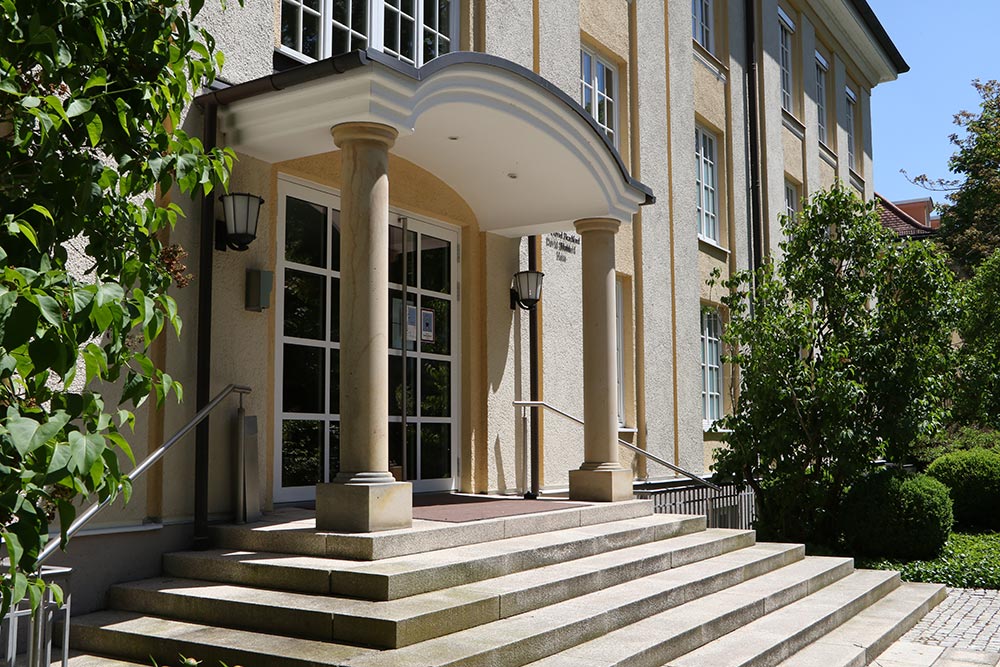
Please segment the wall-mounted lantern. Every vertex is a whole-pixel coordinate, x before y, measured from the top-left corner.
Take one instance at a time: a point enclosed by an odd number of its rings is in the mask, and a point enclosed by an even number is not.
[[[518,272],[513,275],[510,293],[510,304],[512,311],[518,307],[529,311],[533,309],[541,298],[544,273],[537,271],[528,270]]]
[[[264,202],[263,198],[253,194],[245,193],[232,193],[219,197],[223,205],[224,219],[216,222],[216,249],[224,251],[228,248],[237,251],[245,251],[256,236],[259,216],[261,207]]]

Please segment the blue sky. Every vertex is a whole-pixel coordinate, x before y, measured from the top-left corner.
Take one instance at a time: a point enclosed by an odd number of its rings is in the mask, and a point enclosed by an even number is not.
[[[879,85],[873,92],[872,105],[875,190],[892,201],[930,196],[937,202],[944,199],[942,193],[931,193],[906,181],[898,170],[905,169],[911,176],[926,173],[931,177],[950,177],[946,163],[955,149],[947,138],[959,128],[952,124],[953,115],[961,109],[976,110],[979,99],[971,85],[972,79],[1000,79],[1000,0],[868,0],[911,69],[896,81]]]

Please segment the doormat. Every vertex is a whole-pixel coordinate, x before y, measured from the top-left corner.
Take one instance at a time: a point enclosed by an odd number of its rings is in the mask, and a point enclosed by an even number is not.
[[[551,511],[579,507],[584,504],[547,500],[502,499],[451,494],[413,495],[413,518],[422,520],[458,523]]]

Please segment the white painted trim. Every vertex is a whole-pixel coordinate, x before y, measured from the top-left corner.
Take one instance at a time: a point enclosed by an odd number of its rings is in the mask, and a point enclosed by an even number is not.
[[[275,266],[275,306],[276,329],[274,354],[275,364],[273,481],[274,503],[288,503],[315,499],[315,486],[281,487],[281,458],[282,424],[285,414],[282,410],[283,344],[290,339],[283,335],[284,312],[284,287],[285,199],[287,195],[297,196],[340,211],[341,201],[339,191],[289,174],[279,173],[277,177],[278,182],[277,231],[277,254]],[[460,478],[462,417],[461,408],[461,301],[458,289],[461,278],[461,266],[457,258],[462,233],[457,227],[392,206],[389,216],[403,216],[422,227],[428,227],[455,245],[451,275],[452,301],[450,329],[451,355],[427,354],[428,359],[449,360],[452,365],[451,398],[451,417],[431,418],[420,418],[428,423],[448,423],[452,424],[451,447],[452,475],[450,479],[419,480],[412,482],[415,493],[456,489]],[[329,477],[329,457],[327,449],[322,462],[324,479]],[[339,415],[326,411],[324,420],[339,419]],[[327,289],[327,307],[329,316],[330,294]],[[324,341],[324,350],[335,345]],[[324,435],[324,442],[328,445],[328,428]],[[328,275],[330,271],[323,269],[323,275]]]
[[[777,8],[779,18],[793,34],[796,30],[796,26],[794,20],[785,12],[783,8],[779,5]]]
[[[829,71],[829,65],[827,61],[818,50],[815,53],[815,58],[818,65],[825,71]]]

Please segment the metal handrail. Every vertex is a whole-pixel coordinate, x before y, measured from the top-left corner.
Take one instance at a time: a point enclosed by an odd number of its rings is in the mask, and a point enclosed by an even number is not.
[[[162,445],[137,465],[127,476],[130,481],[134,481],[144,473],[165,455],[167,451],[200,423],[230,394],[234,392],[243,395],[252,392],[251,388],[243,385],[229,384],[221,391],[187,423]],[[123,485],[119,483],[116,493],[91,506],[82,514],[76,518],[67,530],[65,537],[67,541],[78,532],[118,495],[123,489]],[[59,549],[61,540],[52,539],[41,552],[36,562],[38,568]]]
[[[627,448],[669,469],[690,479],[698,484],[712,489],[721,492],[722,488],[683,468],[667,461],[622,439],[618,438],[618,444]],[[548,409],[565,418],[585,426],[584,421],[544,401],[514,401],[513,406],[530,407],[540,407]]]

